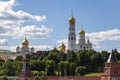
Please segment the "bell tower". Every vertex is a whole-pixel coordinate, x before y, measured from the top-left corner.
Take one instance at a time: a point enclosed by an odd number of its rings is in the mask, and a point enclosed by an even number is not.
[[[101,76],[101,80],[120,80],[120,63],[118,63],[115,53],[116,52],[112,50],[112,52],[109,56],[108,60],[105,64],[104,72]]]
[[[76,40],[75,27],[75,18],[73,16],[73,14],[72,14],[68,21],[69,21],[69,27],[68,40],[68,50],[72,50],[75,51],[76,47]]]

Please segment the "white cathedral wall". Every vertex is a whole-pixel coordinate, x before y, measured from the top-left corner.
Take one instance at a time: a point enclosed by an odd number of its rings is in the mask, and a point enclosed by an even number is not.
[[[76,49],[77,51],[82,50],[91,50],[92,48],[92,44],[76,44]]]

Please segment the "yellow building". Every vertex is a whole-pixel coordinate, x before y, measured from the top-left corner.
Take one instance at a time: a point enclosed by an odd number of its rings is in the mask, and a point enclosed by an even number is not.
[[[10,59],[10,54],[13,54],[8,50],[0,50],[0,58],[6,61],[6,60]]]

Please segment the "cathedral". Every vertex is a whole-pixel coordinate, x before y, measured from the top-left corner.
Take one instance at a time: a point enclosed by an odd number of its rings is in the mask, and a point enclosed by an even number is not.
[[[24,52],[34,53],[34,48],[33,47],[29,49],[29,43],[26,37],[25,38],[22,43],[22,47],[20,49],[19,45],[16,49],[16,53],[26,53]]]
[[[91,50],[92,48],[92,44],[89,40],[88,38],[87,42],[85,36],[85,31],[82,29],[80,30],[78,34],[79,34],[79,37],[77,45],[76,43],[76,39],[75,26],[75,17],[74,19],[73,15],[69,18],[68,22],[69,20],[69,27],[68,31],[69,29],[68,38],[68,50],[78,51],[81,50]]]

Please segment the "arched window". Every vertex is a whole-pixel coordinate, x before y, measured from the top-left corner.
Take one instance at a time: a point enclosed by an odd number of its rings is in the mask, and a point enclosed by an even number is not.
[[[71,40],[73,40],[73,37],[71,35]]]

